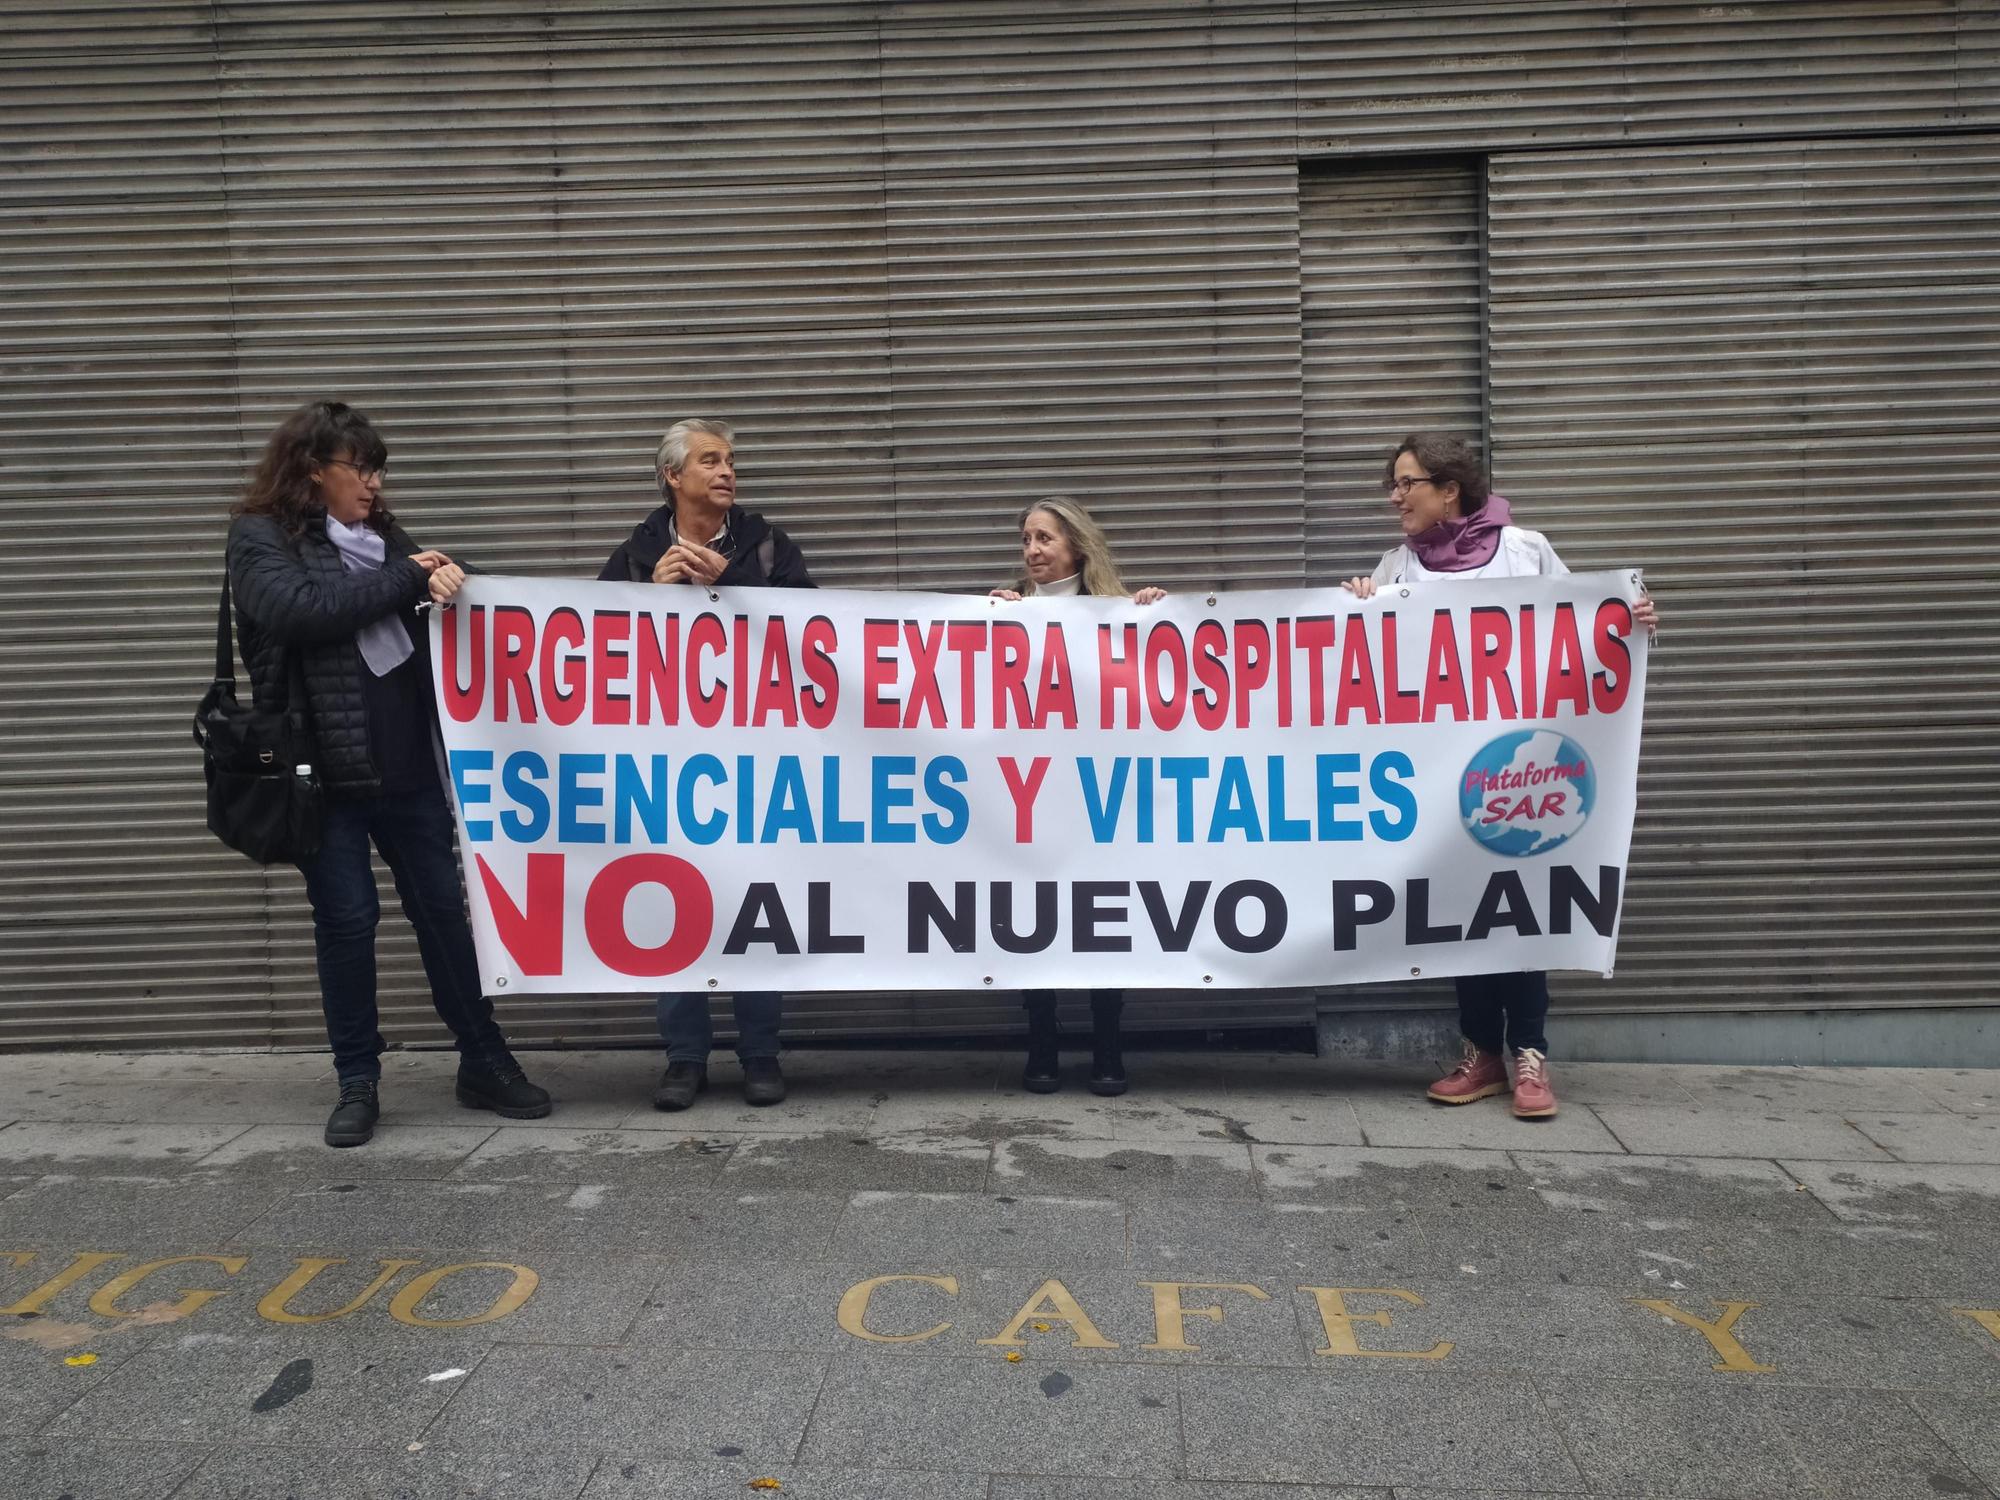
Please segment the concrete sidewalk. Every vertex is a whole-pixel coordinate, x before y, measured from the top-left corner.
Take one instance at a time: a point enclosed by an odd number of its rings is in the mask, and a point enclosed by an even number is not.
[[[1246,1055],[1132,1054],[1133,1093],[1109,1102],[1083,1092],[1077,1058],[1063,1094],[1022,1094],[1016,1053],[794,1052],[786,1105],[749,1111],[721,1062],[714,1092],[681,1116],[648,1108],[657,1053],[532,1053],[524,1060],[559,1100],[547,1121],[505,1124],[452,1103],[448,1054],[387,1056],[383,1123],[371,1146],[335,1153],[318,1142],[334,1088],[321,1055],[11,1055],[0,1068],[0,1496],[73,1500],[392,1496],[546,1500],[777,1494],[821,1500],[1465,1500],[1497,1496],[1916,1497],[2000,1495],[2000,1072],[1555,1065],[1562,1116],[1518,1123],[1501,1100],[1447,1110],[1420,1097],[1430,1071]]]

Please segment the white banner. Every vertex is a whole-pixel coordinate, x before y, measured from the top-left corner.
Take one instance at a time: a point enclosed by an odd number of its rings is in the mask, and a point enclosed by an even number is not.
[[[961,596],[683,587],[476,577],[431,621],[433,661],[484,985],[489,993],[600,991],[1281,987],[1532,969],[1612,970],[1634,807],[1647,646],[1632,620],[1636,573],[1389,587],[1366,603],[1336,589],[1178,596],[1150,607],[1090,598],[1009,603]]]

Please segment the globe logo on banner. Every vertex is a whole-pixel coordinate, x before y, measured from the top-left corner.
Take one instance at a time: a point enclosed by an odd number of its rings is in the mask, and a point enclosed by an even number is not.
[[[1459,797],[1462,821],[1472,837],[1494,853],[1524,859],[1559,847],[1581,829],[1596,803],[1596,776],[1586,751],[1573,740],[1550,729],[1509,732],[1487,743],[1469,761],[1462,776]]]

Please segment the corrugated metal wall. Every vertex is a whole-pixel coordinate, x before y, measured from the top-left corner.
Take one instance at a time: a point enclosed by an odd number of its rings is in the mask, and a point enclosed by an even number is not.
[[[337,393],[373,412],[395,444],[394,496],[419,533],[505,571],[589,572],[651,501],[650,448],[667,419],[696,410],[741,426],[745,498],[799,533],[827,583],[970,589],[1008,576],[1011,512],[1051,488],[1085,494],[1109,521],[1133,576],[1184,586],[1325,580],[1373,555],[1373,455],[1415,402],[1477,413],[1479,192],[1491,172],[1491,428],[1503,475],[1580,564],[1640,557],[1672,603],[1626,952],[1636,979],[1592,994],[1643,1003],[1750,988],[1777,1002],[1818,995],[1831,968],[1859,992],[1910,965],[1942,995],[1991,995],[1991,970],[1947,930],[1991,896],[1993,819],[1973,767],[1993,696],[1976,675],[1943,707],[1918,701],[1867,617],[1914,639],[1950,613],[1914,614],[1916,558],[1897,558],[1894,598],[1836,598],[1821,580],[1859,578],[1874,548],[1926,534],[1898,489],[1939,439],[1976,468],[1995,423],[1939,385],[1991,355],[1992,166],[1967,142],[1951,190],[1926,145],[1896,170],[1889,143],[1661,152],[1645,145],[2000,126],[1993,2],[1824,5],[1067,3],[1056,0],[651,5],[503,0],[424,8],[360,0],[32,5],[0,0],[0,1043],[318,1040],[305,902],[294,875],[260,873],[206,839],[186,719],[202,685],[225,505],[263,434],[297,400]],[[1774,700],[1746,692],[1748,661],[1803,640],[1791,724],[1825,730],[1789,771],[1746,768]],[[800,1004],[835,1030],[1011,1020],[1004,1002],[878,996]],[[1799,809],[1814,775],[1860,758],[1884,798],[1905,736],[1921,740],[1905,817]],[[643,1005],[508,1002],[518,1037],[645,1036]],[[384,1007],[395,1035],[435,1035],[407,934],[385,922]],[[1991,605],[1961,584],[1953,633],[1973,673],[1994,661]],[[1835,200],[1886,225],[1842,272],[1820,242]],[[1807,453],[1838,520],[1811,529],[1783,462]],[[1881,727],[1845,732],[1821,680],[1881,698]],[[1454,304],[1413,308],[1401,265],[1417,242]],[[1783,928],[1717,896],[1793,883]],[[1617,351],[1681,351],[1621,398]],[[1714,932],[1713,958],[1678,983],[1663,955]],[[1841,923],[1872,933],[1858,968],[1823,947]],[[1717,572],[1767,517],[1795,534]],[[1967,519],[1982,492],[1975,474],[1928,513]],[[1281,995],[1239,1005],[1237,1019],[1300,1015]],[[1890,915],[1854,926],[1875,868]],[[1887,400],[1899,416],[1871,428],[1834,414]],[[1208,996],[1154,1001],[1158,1016],[1211,1014]],[[1299,162],[1377,169],[1325,183]],[[1794,428],[1754,459],[1735,439]]]

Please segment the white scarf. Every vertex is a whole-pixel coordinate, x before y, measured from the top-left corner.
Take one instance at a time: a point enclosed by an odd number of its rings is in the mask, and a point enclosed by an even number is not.
[[[413,645],[398,612],[392,611],[359,628],[356,638],[360,654],[374,677],[384,677],[412,656]],[[350,526],[336,521],[329,513],[325,522],[326,534],[338,552],[346,572],[372,572],[380,570],[386,559],[386,539],[365,522]]]

